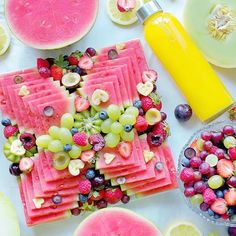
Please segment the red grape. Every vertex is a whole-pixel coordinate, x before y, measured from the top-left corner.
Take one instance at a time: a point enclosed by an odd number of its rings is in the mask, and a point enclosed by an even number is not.
[[[208,163],[204,162],[199,166],[199,170],[201,174],[209,174],[210,172],[210,165]]]

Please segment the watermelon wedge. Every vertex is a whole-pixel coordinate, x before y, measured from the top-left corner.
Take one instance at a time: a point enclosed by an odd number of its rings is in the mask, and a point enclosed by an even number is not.
[[[98,0],[82,1],[71,1],[66,5],[64,0],[51,1],[47,0],[42,3],[39,1],[28,1],[26,5],[25,2],[14,0],[7,0],[5,3],[5,12],[9,27],[19,40],[34,48],[41,49],[54,49],[67,46],[79,40],[89,32],[93,25],[96,19],[98,8]],[[31,22],[31,28],[27,27],[29,22]],[[45,11],[45,6],[47,7],[47,11]]]

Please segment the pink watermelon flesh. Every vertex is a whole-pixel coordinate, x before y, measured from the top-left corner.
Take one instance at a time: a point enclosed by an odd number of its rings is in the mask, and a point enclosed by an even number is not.
[[[84,77],[83,86],[98,85],[102,83],[111,82],[113,83],[113,88],[114,86],[116,97],[119,105],[120,103],[123,108],[123,101],[120,90],[121,88],[119,84],[118,77],[115,75],[107,76],[99,73],[97,74],[91,74]],[[108,92],[109,95],[112,92]],[[111,100],[111,98],[108,99]],[[113,102],[111,101],[110,101],[111,103]]]
[[[123,76],[122,72],[120,68],[106,69],[104,67],[104,70],[94,73],[88,75],[83,77],[84,80],[90,81],[94,79],[98,80],[97,76],[98,77],[102,77],[102,79],[100,82],[100,83],[104,81],[105,82],[106,80],[104,79],[108,76],[116,75],[118,83],[119,90],[116,90],[117,94],[119,93],[124,105],[125,106],[130,105],[132,104],[131,99],[127,91],[125,80]]]
[[[121,107],[122,107],[122,104],[119,103],[122,101],[118,101],[118,99],[115,92],[114,86],[112,82],[104,82],[104,83],[96,85],[87,85],[85,84],[81,89],[80,87],[79,91],[82,91],[82,96],[87,96],[85,97],[91,98],[93,94],[96,89],[101,89],[105,91],[109,94],[109,100],[106,102],[99,105],[100,107],[105,108],[109,106],[111,104],[115,104]]]
[[[88,217],[82,222],[80,224],[76,230],[73,236],[96,236],[94,235],[101,236],[109,235],[130,236],[160,236],[162,235],[158,228],[153,224],[145,218],[142,217],[129,210],[121,208],[109,208],[107,209],[103,209],[92,214]]]
[[[98,7],[98,0],[82,1],[83,0],[75,1],[71,1],[66,4],[64,0],[50,1],[52,0],[39,1],[29,0],[26,5],[24,1],[12,0],[7,0],[5,4],[6,16],[9,26],[18,39],[32,47],[40,49],[52,49],[64,47],[77,41],[87,34],[94,24],[96,18]],[[30,21],[30,27],[28,26]]]
[[[9,76],[13,76],[17,75],[30,73],[38,71],[35,69],[37,68],[27,68],[29,69],[24,69],[17,71],[2,73],[0,73],[0,80],[4,77]]]
[[[33,219],[28,215],[27,211],[26,206],[28,203],[23,192],[22,185],[20,181],[19,183],[19,188],[20,194],[22,201],[23,206],[26,220],[26,222],[28,226],[32,226],[44,223],[52,222],[53,221],[65,219],[70,217],[71,215],[70,209],[68,212],[68,210],[64,212],[55,213],[50,215],[42,216],[37,217]]]
[[[131,93],[132,91],[132,99],[134,100],[139,98],[136,88],[136,85],[133,71],[132,67],[132,63],[130,57],[126,57],[124,58],[119,58],[112,60],[105,60],[101,61],[97,58],[96,57],[97,62],[94,63],[94,67],[92,68],[101,68],[109,66],[114,66],[127,65],[128,69],[128,79],[126,79],[127,83],[129,83],[128,88],[129,86]]]

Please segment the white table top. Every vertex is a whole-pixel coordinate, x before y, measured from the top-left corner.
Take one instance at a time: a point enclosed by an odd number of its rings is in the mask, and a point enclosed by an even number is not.
[[[91,32],[81,41],[69,47],[60,50],[48,51],[41,51],[30,48],[24,45],[16,39],[12,37],[11,47],[8,53],[4,56],[0,57],[0,73],[25,68],[35,67],[36,57],[41,57],[56,56],[62,53],[69,53],[77,49],[85,49],[89,46],[99,48],[134,38],[139,38],[144,42],[141,24],[136,24],[127,28],[116,25],[111,22],[106,13],[105,6],[105,0],[100,0],[100,7],[98,17],[95,25]],[[175,222],[183,220],[191,221],[199,227],[206,236],[209,231],[218,230],[220,236],[227,236],[226,228],[221,226],[212,225],[206,222],[187,207],[178,189],[173,191],[164,193],[148,198],[129,203],[126,207],[142,215],[156,224],[161,230],[164,233],[168,226]],[[163,109],[167,113],[172,135],[169,139],[174,155],[176,164],[181,149],[192,133],[202,126],[195,116],[188,122],[181,124],[174,118],[174,108],[179,104],[185,102],[179,91],[165,70],[159,62],[151,53],[147,45],[144,45],[147,57],[150,63],[150,67],[158,71],[160,79],[159,78],[158,90],[162,96],[164,108]],[[0,191],[4,193],[11,201],[15,207],[20,221],[21,233],[22,236],[71,236],[78,224],[85,216],[74,217],[64,221],[51,223],[29,228],[25,224],[23,211],[15,178],[9,174],[8,169],[9,163],[2,154],[0,160],[1,171],[0,174]],[[214,68],[233,96],[236,98],[235,87],[236,89],[236,69],[230,70],[221,69],[214,67]],[[184,4],[184,0],[171,0],[159,1],[165,10],[171,12],[181,20]],[[0,21],[4,21],[4,15],[3,4],[1,0],[0,7]],[[1,145],[5,139],[1,136]],[[219,120],[225,119],[223,115]]]

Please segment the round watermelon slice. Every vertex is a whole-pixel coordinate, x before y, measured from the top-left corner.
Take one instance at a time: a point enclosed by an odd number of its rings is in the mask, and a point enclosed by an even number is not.
[[[41,49],[55,49],[67,46],[79,40],[89,32],[93,25],[96,19],[98,8],[98,0],[91,0],[87,1],[81,0],[38,0],[39,1],[31,0],[5,0],[5,12],[8,23],[11,30],[19,40],[34,48]]]
[[[161,232],[157,228],[156,226],[146,219],[140,216],[129,210],[121,208],[106,208],[108,209],[103,209],[93,213],[82,222],[75,231],[74,236],[79,236],[84,235],[88,236],[99,235],[112,235],[127,236],[125,235],[134,236],[162,236]]]

